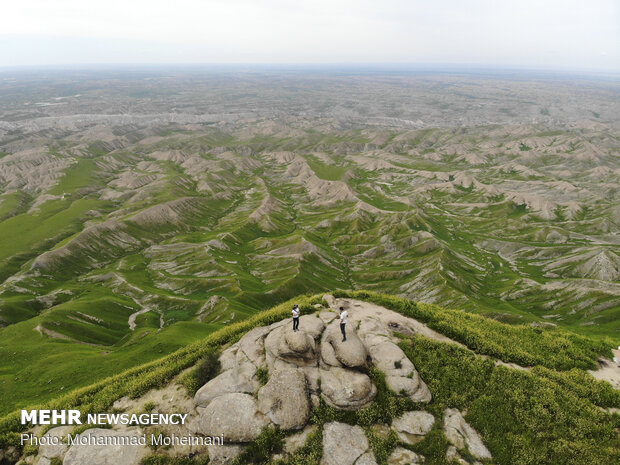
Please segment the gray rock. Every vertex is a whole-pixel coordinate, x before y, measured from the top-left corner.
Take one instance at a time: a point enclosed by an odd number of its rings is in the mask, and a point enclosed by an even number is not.
[[[374,364],[388,376],[395,376],[406,377],[412,374],[415,370],[413,363],[407,357],[403,351],[397,345],[385,338],[383,338],[372,345],[368,345],[368,351]]]
[[[320,372],[318,367],[311,366],[307,367],[301,367],[299,368],[304,374],[306,378],[308,388],[310,392],[316,394],[319,390],[319,380]]]
[[[460,451],[466,447],[473,456],[479,459],[492,459],[491,455],[478,434],[464,419],[461,413],[456,409],[447,408],[444,412],[444,429],[446,437],[450,443],[457,447]]]
[[[334,319],[338,318],[338,314],[336,312],[329,310],[325,310],[320,312],[319,313],[319,317],[323,323],[327,325],[333,322]]]
[[[377,388],[368,376],[362,373],[352,370],[341,368],[333,367],[329,369],[319,369],[319,374],[321,381],[321,395],[329,405],[337,408],[346,409],[358,409],[367,405],[373,400],[377,392]]]
[[[386,337],[373,335],[370,330],[377,327],[379,322],[371,324],[363,325],[365,331],[364,336],[364,340],[367,345],[369,353],[374,364],[382,371],[386,374],[386,381],[389,388],[398,393],[402,393],[417,402],[431,402],[432,396],[427,386],[420,377],[413,364],[399,347]]]
[[[322,343],[321,346],[321,359],[324,364],[337,367],[342,367],[342,365],[336,357],[335,351],[333,347],[330,343]]]
[[[306,333],[302,330],[295,332],[288,330],[284,332],[284,336],[281,340],[278,350],[278,355],[284,358],[291,357],[296,358],[311,359],[315,359],[315,346],[313,337]]]
[[[282,326],[275,329],[268,334],[265,339],[266,361],[270,370],[274,367],[278,359],[292,365],[301,366],[310,366],[318,364],[314,348],[315,344],[312,337],[302,331],[297,332],[293,332],[291,328]],[[289,346],[288,339],[292,342],[294,347]]]
[[[359,459],[355,461],[355,465],[377,465],[377,463],[373,452],[369,451],[359,457]]]
[[[238,444],[225,444],[223,445],[211,445],[207,446],[207,449],[209,457],[209,465],[230,465],[238,455],[244,450],[246,446]]]
[[[390,331],[384,323],[376,318],[372,317],[367,317],[361,320],[359,328],[357,332],[359,336],[367,346],[373,345],[376,337],[376,343],[390,337]]]
[[[300,330],[310,335],[313,339],[317,340],[321,335],[325,329],[325,325],[322,319],[316,315],[304,315],[300,317]]]
[[[270,374],[269,382],[258,391],[258,409],[274,423],[280,426],[283,430],[300,429],[307,423],[310,413],[310,404],[305,375],[299,370],[290,369],[276,371]]]
[[[222,352],[219,358],[220,363],[222,371],[227,371],[233,368],[237,365],[237,353],[239,349],[238,343],[232,345]]]
[[[39,446],[38,454],[43,457],[50,459],[54,457],[63,458],[69,447],[68,443],[64,442],[58,445],[48,444],[43,444]],[[67,435],[71,433],[74,428],[71,426],[62,426],[51,429],[42,436],[46,438],[56,437],[63,441],[66,441]]]
[[[435,420],[434,416],[428,412],[420,411],[409,411],[397,418],[393,419],[392,423],[392,427],[397,433],[400,439],[404,442],[410,444],[414,444],[422,440],[424,435],[426,435],[433,427]]]
[[[369,452],[369,443],[362,428],[358,426],[352,426],[347,424],[336,422],[326,423],[323,432],[323,457],[321,461],[321,465],[347,465],[360,464],[359,460],[363,458],[365,465],[375,465],[374,456],[369,456],[365,453]]]
[[[194,400],[194,405],[204,407],[213,399],[227,393],[232,393],[236,392],[243,393],[255,394],[260,386],[259,382],[255,376],[256,370],[256,366],[251,363],[245,363],[237,365],[215,377],[197,391]]]
[[[388,458],[388,465],[416,465],[420,464],[424,462],[424,457],[406,449],[402,447],[397,447],[393,452]]]
[[[432,395],[426,384],[421,379],[416,370],[412,375],[412,377],[392,376],[386,376],[386,383],[390,389],[397,393],[401,393],[407,396],[416,402],[429,403],[432,399]]]
[[[343,341],[337,321],[331,324],[323,333],[321,344],[331,344],[333,348],[336,359],[344,366],[352,368],[366,366],[368,353],[365,346],[351,327],[352,325],[348,323],[347,334],[347,340]]]
[[[262,429],[270,423],[269,419],[258,410],[256,402],[253,396],[241,393],[228,393],[215,398],[210,402],[206,408],[197,407],[198,415],[194,422],[189,426],[192,431],[208,436],[218,436],[223,434],[225,442],[249,442],[257,438]]]
[[[266,335],[271,331],[271,327],[257,327],[248,332],[239,340],[238,344],[240,349],[248,358],[251,362],[258,366],[265,364],[265,348],[264,344]]]
[[[107,429],[94,428],[85,431],[77,437],[86,439],[89,435],[92,438],[87,445],[76,444],[72,445],[65,454],[63,465],[108,465],[112,464],[117,465],[138,465],[145,456],[149,455],[150,451],[147,446],[135,445],[116,445],[112,444],[98,445],[93,445],[92,442],[96,442],[98,438],[108,437],[129,438],[133,437],[138,438],[142,436],[141,432],[137,429],[125,430],[121,432]]]

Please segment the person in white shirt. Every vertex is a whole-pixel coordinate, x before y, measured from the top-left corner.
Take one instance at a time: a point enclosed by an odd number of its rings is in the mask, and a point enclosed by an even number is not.
[[[299,322],[300,310],[298,304],[295,304],[292,310],[293,320],[293,331],[295,331],[295,332],[299,330]]]
[[[340,329],[343,336],[343,342],[346,341],[346,326],[348,313],[342,306],[339,308],[340,312]]]

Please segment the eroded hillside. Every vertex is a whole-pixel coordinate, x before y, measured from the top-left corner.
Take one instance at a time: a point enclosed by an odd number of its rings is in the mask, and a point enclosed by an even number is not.
[[[6,371],[0,389],[10,392],[28,382],[27,391],[49,397],[71,381],[77,383],[162,355],[219,327],[299,294],[332,289],[372,289],[484,314],[503,321],[566,326],[587,334],[618,336],[620,301],[620,223],[617,88],[608,83],[525,82],[448,77],[284,79],[278,82],[246,76],[228,83],[156,79],[157,85],[139,80],[92,82],[34,90],[28,80],[4,81],[0,133],[0,320],[0,352]],[[49,364],[78,353],[80,362]],[[97,374],[80,369],[97,360]],[[561,100],[569,90],[575,98]]]

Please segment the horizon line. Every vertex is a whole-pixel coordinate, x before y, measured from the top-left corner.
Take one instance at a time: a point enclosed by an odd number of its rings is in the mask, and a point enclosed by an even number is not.
[[[466,63],[393,62],[248,62],[135,62],[106,62],[100,63],[93,62],[89,63],[22,64],[18,65],[0,65],[0,72],[34,71],[38,70],[75,71],[83,70],[135,68],[141,69],[156,68],[226,68],[230,69],[244,67],[257,69],[264,68],[276,68],[301,69],[306,68],[339,70],[385,70],[389,68],[402,71],[413,70],[460,72],[466,71],[473,72],[514,72],[584,74],[605,75],[620,75],[620,69],[567,67],[562,66],[539,67],[528,65],[512,64]]]

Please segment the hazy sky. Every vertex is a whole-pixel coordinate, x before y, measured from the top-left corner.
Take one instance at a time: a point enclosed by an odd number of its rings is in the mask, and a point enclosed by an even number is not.
[[[307,0],[30,0],[6,1],[1,2],[0,66],[103,63],[406,63],[516,66],[534,68],[563,68],[620,71],[620,0],[381,0]]]

